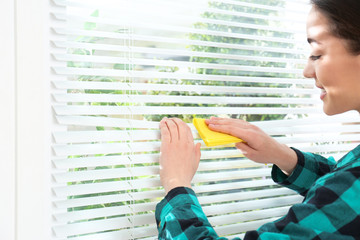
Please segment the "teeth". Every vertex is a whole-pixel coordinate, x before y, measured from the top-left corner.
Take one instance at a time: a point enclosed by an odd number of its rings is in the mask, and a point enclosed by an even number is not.
[[[321,88],[320,99],[324,99],[327,94],[328,93],[324,90],[326,89],[322,89]]]

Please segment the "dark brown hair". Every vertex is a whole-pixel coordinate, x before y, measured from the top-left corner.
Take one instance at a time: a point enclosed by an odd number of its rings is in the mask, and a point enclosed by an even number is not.
[[[330,30],[335,36],[343,39],[347,41],[348,49],[350,52],[356,55],[360,54],[360,0],[311,0],[311,4],[317,8],[330,22]]]

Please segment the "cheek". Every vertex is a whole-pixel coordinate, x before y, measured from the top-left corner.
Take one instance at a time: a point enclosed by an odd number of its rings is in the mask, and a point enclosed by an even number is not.
[[[329,59],[325,59],[320,63],[318,64],[317,73],[317,78],[325,88],[335,88],[340,91],[344,88],[347,88],[353,84],[352,80],[354,77],[354,73],[355,68],[353,67],[353,63],[349,62],[344,59],[338,59],[337,61]],[[360,71],[356,69],[356,73]]]
[[[360,87],[360,78],[359,74],[360,70],[352,67],[351,64],[346,67],[345,68],[343,64],[339,65],[333,65],[329,68],[324,68],[322,72],[322,83],[324,87],[328,94],[329,100],[331,100],[332,104],[337,106],[339,108],[346,108],[346,110],[350,110],[349,108],[354,108],[360,101],[360,93],[359,95]]]
[[[316,70],[316,75],[317,81],[322,84],[322,86],[326,88],[327,87],[331,86],[335,83],[336,83],[335,79],[337,78],[337,74],[339,73],[337,69],[337,66],[335,65],[330,61],[323,60],[323,61],[317,63],[315,68]]]

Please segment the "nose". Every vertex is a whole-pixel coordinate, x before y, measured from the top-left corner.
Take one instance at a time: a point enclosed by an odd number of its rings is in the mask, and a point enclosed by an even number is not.
[[[308,59],[308,61],[303,71],[303,76],[306,78],[315,78],[315,73],[313,60],[312,62],[311,59]]]

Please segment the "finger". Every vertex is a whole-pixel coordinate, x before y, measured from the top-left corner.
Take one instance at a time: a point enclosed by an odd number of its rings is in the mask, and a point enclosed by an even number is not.
[[[190,128],[185,122],[178,118],[174,118],[174,120],[178,127],[179,131],[179,139],[185,139],[189,141],[189,142],[193,142],[193,136]]]
[[[162,119],[164,120],[161,120],[160,125],[161,140],[164,144],[165,143],[171,142],[171,137],[170,132],[166,123],[166,120]]]
[[[168,119],[166,122],[167,126],[169,130],[171,139],[170,142],[173,142],[178,140],[179,138],[178,127],[176,123],[175,123],[173,119]]]
[[[205,121],[209,124],[220,125],[232,125],[242,127],[250,126],[251,125],[250,123],[246,121],[241,119],[223,118],[212,117],[207,121]]]
[[[208,118],[210,119],[205,119],[205,123],[208,124],[212,123],[213,124],[218,123],[222,118],[211,116],[213,117]]]
[[[239,138],[246,142],[252,141],[251,140],[251,136],[253,136],[252,131],[254,130],[242,127],[238,127],[233,125],[215,125],[209,124],[209,129],[210,129],[214,131],[223,133],[228,134],[235,137]]]
[[[163,121],[163,123],[169,119],[166,117],[162,118],[162,120],[160,121],[160,125]]]
[[[250,146],[245,143],[241,142],[237,143],[235,145],[237,149],[241,150],[242,153],[246,156],[249,152],[254,151]]]
[[[235,127],[252,128],[253,126],[253,125],[246,121],[241,119],[223,118],[211,117],[210,119],[206,119],[205,122],[209,125],[230,125]]]
[[[213,123],[211,122],[208,126],[211,130],[219,132],[233,135],[238,129],[240,130],[242,129],[243,131],[243,128],[240,128],[233,124],[228,124],[222,123],[224,124],[219,124]]]

